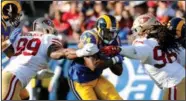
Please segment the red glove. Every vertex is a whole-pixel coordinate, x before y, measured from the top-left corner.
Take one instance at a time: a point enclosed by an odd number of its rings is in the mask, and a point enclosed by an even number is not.
[[[104,46],[104,47],[100,49],[101,53],[102,53],[107,56],[112,56],[110,57],[118,55],[120,51],[120,48],[118,46],[114,46],[110,45],[111,46]]]

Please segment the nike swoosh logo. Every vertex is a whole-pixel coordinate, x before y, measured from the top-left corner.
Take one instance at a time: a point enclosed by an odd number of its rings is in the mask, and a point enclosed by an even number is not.
[[[92,51],[86,50],[87,52],[91,52]]]

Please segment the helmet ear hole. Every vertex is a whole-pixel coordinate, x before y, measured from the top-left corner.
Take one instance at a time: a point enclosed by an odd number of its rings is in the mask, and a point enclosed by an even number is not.
[[[49,34],[51,32],[47,29],[46,28],[46,33]]]

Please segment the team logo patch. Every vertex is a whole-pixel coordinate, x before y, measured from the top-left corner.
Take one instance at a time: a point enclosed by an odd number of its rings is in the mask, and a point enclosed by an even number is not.
[[[151,17],[141,17],[143,18],[139,19],[139,23],[143,24],[143,23],[147,22],[150,18]]]

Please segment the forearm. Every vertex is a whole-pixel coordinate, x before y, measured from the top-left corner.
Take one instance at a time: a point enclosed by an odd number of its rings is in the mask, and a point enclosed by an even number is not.
[[[135,59],[138,59],[137,53],[134,47],[135,46],[121,46],[123,47],[119,47],[121,48],[120,55],[124,56]]]
[[[52,59],[57,60],[61,59],[65,57],[65,51],[62,47],[61,49],[59,49],[56,51],[51,53],[50,56]]]
[[[67,59],[84,58],[82,57],[92,56],[96,54],[99,50],[97,47],[97,45],[93,44],[86,44],[86,46],[80,49],[74,50],[76,49],[69,49],[71,48],[66,49],[65,55]]]

